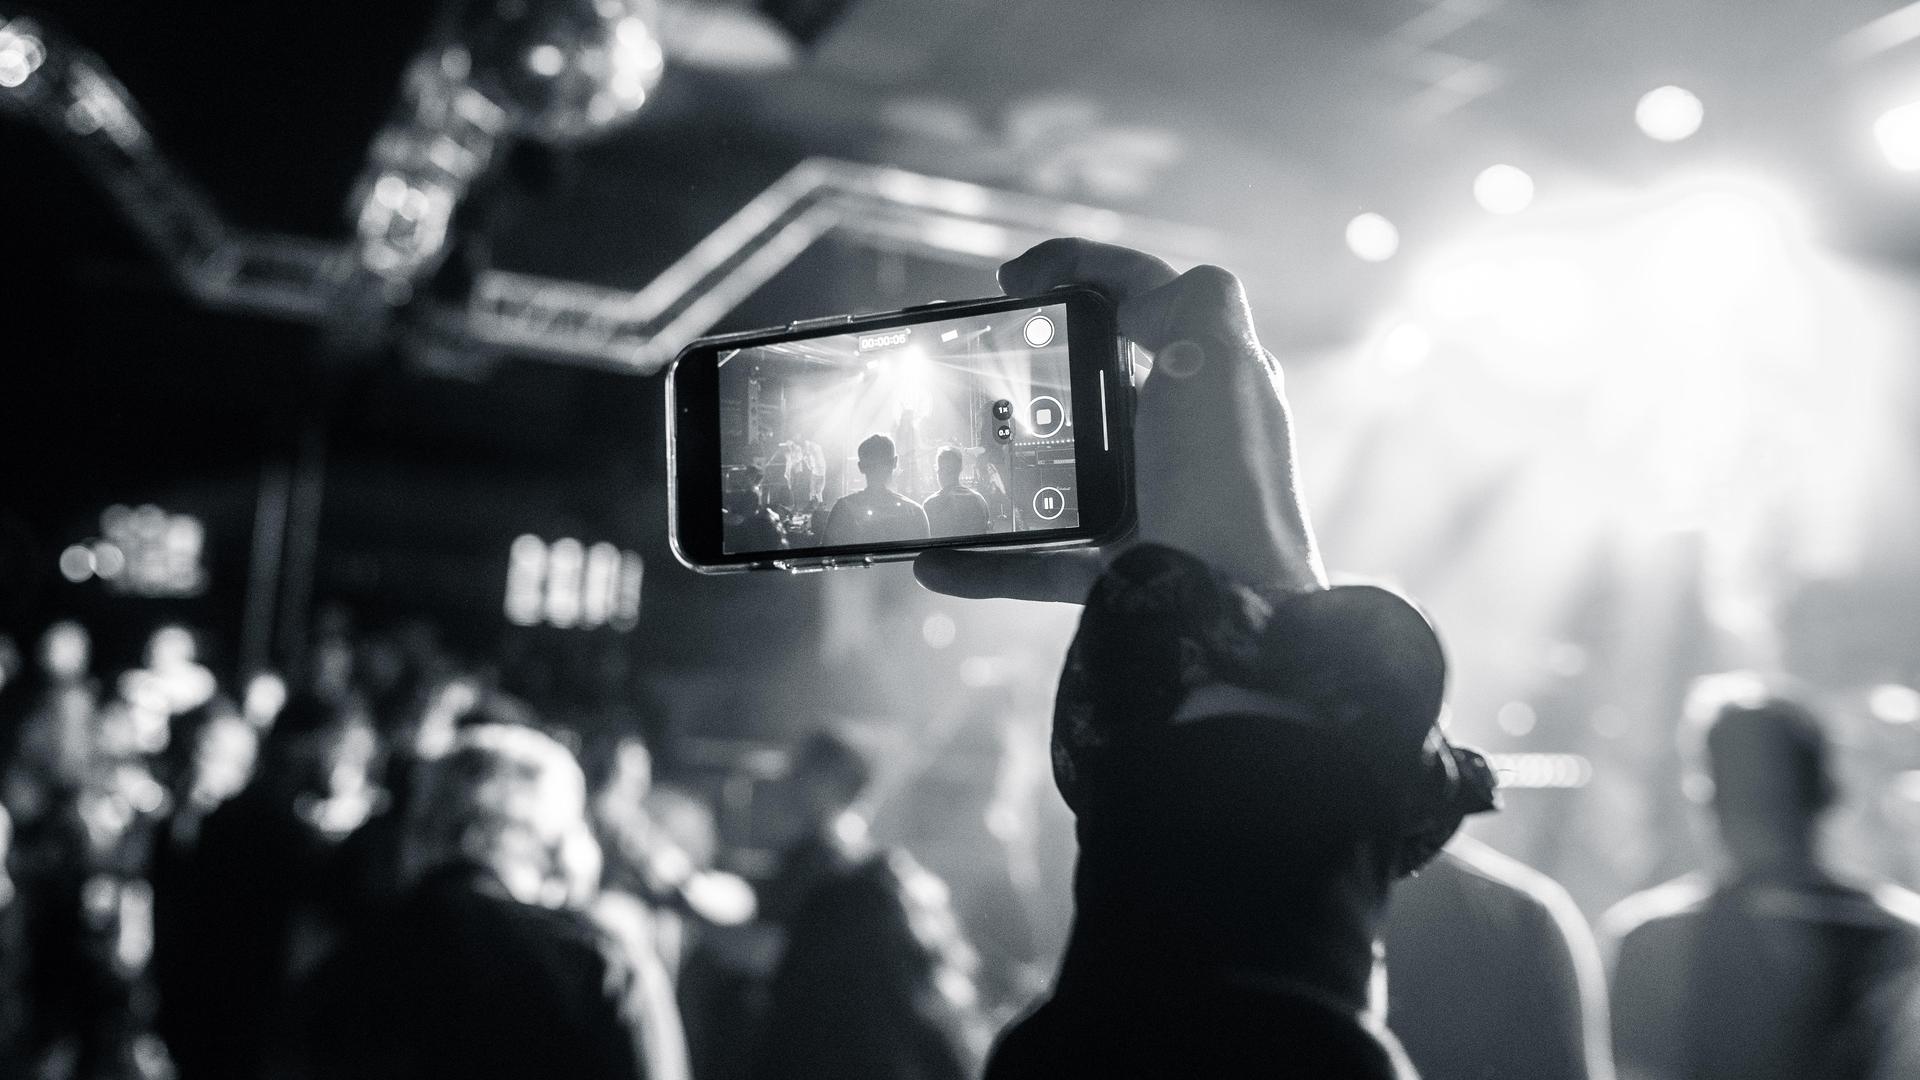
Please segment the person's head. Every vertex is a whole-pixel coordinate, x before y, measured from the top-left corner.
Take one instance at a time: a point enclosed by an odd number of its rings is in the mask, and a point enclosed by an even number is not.
[[[1387,588],[1354,584],[1266,601],[1184,551],[1147,543],[1116,558],[1090,594],[1056,696],[1052,752],[1056,784],[1077,820],[1076,935],[1115,943],[1150,940],[1149,954],[1283,975],[1364,1006],[1373,977],[1374,947],[1393,883],[1432,859],[1466,815],[1493,808],[1495,778],[1480,756],[1451,744],[1439,729],[1447,664],[1438,636],[1420,609]]]
[[[807,737],[794,751],[790,773],[806,824],[813,830],[829,829],[844,814],[857,804],[872,780],[872,763],[847,737],[837,731],[821,730]]]
[[[762,470],[754,466],[729,468],[726,478],[726,487],[723,499],[723,507],[726,512],[741,515],[750,514],[759,509],[764,500],[764,478]]]
[[[859,444],[857,450],[857,460],[859,469],[866,478],[869,485],[885,487],[890,483],[897,466],[896,448],[892,439],[883,434],[873,434]]]
[[[407,826],[406,865],[412,879],[449,864],[469,864],[491,871],[519,902],[557,908],[586,900],[597,885],[601,858],[586,821],[586,781],[573,756],[558,741],[532,728],[516,725],[487,724],[462,730],[452,749],[427,768]]]
[[[1681,730],[1686,792],[1692,800],[1711,806],[1726,853],[1737,868],[1754,869],[1801,865],[1811,860],[1817,819],[1836,797],[1828,743],[1820,719],[1780,684],[1749,673],[1734,672],[1698,679],[1689,694]]]
[[[338,698],[304,691],[293,695],[260,741],[254,782],[288,806],[357,795],[365,790],[379,745],[365,706],[355,697]]]
[[[940,484],[944,489],[958,485],[963,467],[963,456],[955,446],[945,446],[936,455],[936,469]]]

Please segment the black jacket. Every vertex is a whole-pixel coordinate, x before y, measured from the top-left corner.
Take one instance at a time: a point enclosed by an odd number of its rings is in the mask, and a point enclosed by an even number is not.
[[[583,1080],[645,1080],[640,988],[631,964],[610,937],[581,912],[541,908],[515,901],[491,872],[457,864],[437,870],[410,890],[391,919],[379,926],[363,928],[320,972],[309,992],[308,1057],[318,1080],[519,1080],[547,1076]]]

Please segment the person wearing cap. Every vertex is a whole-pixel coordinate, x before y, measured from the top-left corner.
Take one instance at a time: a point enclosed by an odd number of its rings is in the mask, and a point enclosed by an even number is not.
[[[1823,866],[1818,837],[1819,819],[1837,797],[1821,720],[1778,682],[1747,673],[1727,673],[1698,681],[1689,696],[1681,728],[1685,794],[1711,811],[1721,862],[1711,873],[1689,875],[1625,899],[1602,917],[1602,937],[1616,943],[1612,993],[1614,1043],[1622,1080],[1812,1079],[1847,1080],[1869,1076],[1897,1032],[1891,988],[1908,983],[1920,972],[1920,897],[1891,886],[1860,887],[1841,882]]]
[[[1056,783],[1077,820],[1076,918],[1052,997],[1000,1037],[986,1075],[992,1080],[1054,1076],[1402,1078],[1414,1075],[1380,1016],[1377,946],[1391,884],[1431,860],[1467,814],[1493,808],[1493,777],[1479,756],[1450,745],[1438,727],[1446,667],[1438,638],[1421,612],[1391,591],[1366,584],[1329,588],[1297,484],[1291,420],[1277,361],[1259,344],[1242,286],[1229,272],[1205,265],[1181,274],[1149,254],[1082,240],[1049,240],[1000,268],[1001,285],[1012,295],[1080,283],[1114,299],[1122,332],[1156,360],[1136,401],[1137,534],[1109,550],[1058,553],[934,551],[917,557],[916,574],[929,588],[954,595],[1079,602],[1086,606],[1057,690],[1052,747]]]

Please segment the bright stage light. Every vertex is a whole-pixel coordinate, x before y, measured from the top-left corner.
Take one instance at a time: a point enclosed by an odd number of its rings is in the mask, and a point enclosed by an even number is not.
[[[94,575],[96,569],[93,553],[88,547],[76,544],[65,549],[60,556],[58,562],[60,573],[70,582],[78,584],[86,581]]]
[[[1392,258],[1398,249],[1400,240],[1397,228],[1390,220],[1377,213],[1368,212],[1357,215],[1348,223],[1345,233],[1346,243],[1354,255],[1367,262],[1382,262]]]
[[[1516,214],[1526,209],[1533,200],[1535,188],[1533,179],[1523,169],[1507,164],[1495,164],[1478,173],[1473,185],[1474,197],[1481,207],[1491,213],[1503,215]]]
[[[528,53],[526,62],[529,70],[538,75],[545,77],[551,77],[559,75],[566,65],[565,55],[560,48],[551,44],[543,43],[533,47]]]
[[[10,23],[0,20],[0,87],[15,88],[23,85],[43,64],[46,56],[44,47],[36,33],[37,28],[30,20],[20,19]]]
[[[1658,141],[1671,143],[1681,141],[1696,133],[1702,124],[1704,113],[1703,104],[1697,96],[1682,87],[1667,84],[1650,91],[1641,97],[1635,109],[1635,119],[1638,126],[1647,136]]]
[[[1886,111],[1874,125],[1874,133],[1886,158],[1893,167],[1902,171],[1920,171],[1920,101]]]

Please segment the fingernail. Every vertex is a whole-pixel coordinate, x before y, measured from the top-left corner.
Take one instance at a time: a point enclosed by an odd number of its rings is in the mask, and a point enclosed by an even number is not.
[[[1198,343],[1188,340],[1183,340],[1170,343],[1156,355],[1156,370],[1163,371],[1172,378],[1184,380],[1199,372],[1206,362],[1205,352]]]

